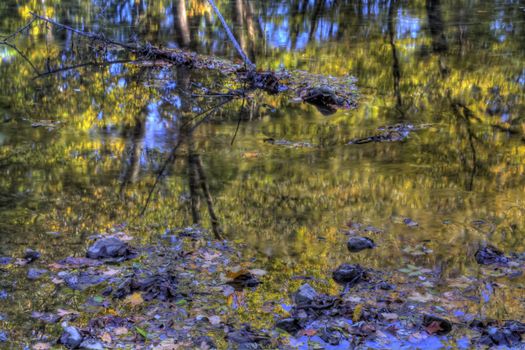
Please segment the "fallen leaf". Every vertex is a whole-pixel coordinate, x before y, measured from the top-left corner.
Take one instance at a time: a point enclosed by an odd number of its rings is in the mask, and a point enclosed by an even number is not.
[[[51,345],[48,343],[44,343],[40,342],[33,345],[33,350],[46,350],[51,349]]]
[[[105,332],[105,334],[104,332],[100,338],[104,343],[109,344],[112,342],[112,338],[110,334],[107,332]]]
[[[301,332],[303,336],[304,335],[310,337],[315,335],[317,332],[317,330],[313,329],[306,329]]]
[[[360,320],[362,313],[363,306],[362,304],[358,304],[355,308],[353,312],[352,318],[353,322],[357,322]]]
[[[63,317],[69,315],[74,315],[78,314],[78,312],[73,310],[59,309],[57,309],[57,312],[56,312],[58,316]]]
[[[245,158],[255,158],[259,156],[259,153],[254,151],[252,152],[246,152],[242,153],[242,157]]]
[[[408,299],[414,301],[424,303],[428,302],[434,299],[434,297],[433,296],[429,294],[425,294],[423,295],[418,292],[414,292],[413,294],[408,297]]]
[[[390,321],[397,320],[399,316],[395,313],[381,313],[381,315],[385,320]]]
[[[267,271],[262,269],[250,269],[249,272],[256,276],[263,276],[267,274]]]
[[[210,323],[210,324],[215,325],[219,325],[221,322],[221,318],[219,316],[213,315],[215,316],[209,316],[208,319]]]
[[[436,321],[432,321],[425,329],[429,334],[433,334],[438,333],[438,332],[443,330],[441,326],[440,322]]]
[[[144,301],[140,292],[136,292],[128,296],[124,299],[124,302],[131,305],[132,306],[137,306],[143,303]]]
[[[127,328],[123,327],[120,327],[113,329],[113,333],[118,336],[127,334],[130,331]]]
[[[148,338],[148,334],[147,331],[137,326],[135,326],[135,328],[136,332],[144,338],[146,339]]]

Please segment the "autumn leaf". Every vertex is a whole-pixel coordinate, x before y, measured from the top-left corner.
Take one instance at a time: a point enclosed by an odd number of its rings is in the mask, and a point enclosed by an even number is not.
[[[353,312],[352,318],[353,322],[358,322],[360,319],[362,314],[363,304],[358,304],[355,308]]]
[[[104,343],[110,344],[112,342],[112,338],[110,334],[107,332],[105,332],[105,334],[104,332],[100,338]]]
[[[434,334],[439,332],[443,330],[439,321],[433,321],[424,329],[430,334]]]
[[[128,296],[124,299],[124,302],[131,305],[132,306],[136,306],[141,305],[144,301],[140,292],[136,292]]]
[[[306,329],[302,331],[302,334],[309,337],[314,336],[317,332],[317,330],[313,329]]]

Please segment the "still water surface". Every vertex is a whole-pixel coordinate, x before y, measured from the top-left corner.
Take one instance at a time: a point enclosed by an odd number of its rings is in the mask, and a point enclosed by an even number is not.
[[[491,242],[507,252],[525,252],[525,205],[525,5],[519,1],[253,1],[219,1],[224,16],[230,20],[242,46],[261,69],[298,69],[326,75],[354,75],[360,90],[360,108],[325,116],[313,107],[258,93],[244,103],[236,100],[222,108],[211,121],[198,128],[180,150],[179,156],[159,183],[142,219],[138,218],[158,172],[179,136],[180,125],[216,103],[213,98],[191,98],[188,88],[201,81],[213,85],[214,78],[171,68],[146,68],[124,63],[100,67],[92,65],[34,79],[35,72],[12,48],[0,48],[0,256],[19,256],[27,246],[41,251],[48,261],[84,251],[88,235],[122,224],[143,241],[153,240],[168,228],[199,224],[211,228],[210,207],[227,238],[247,243],[247,256],[258,257],[278,287],[265,285],[266,294],[288,288],[288,278],[295,274],[324,276],[340,262],[358,262],[369,267],[394,270],[410,264],[434,270],[439,277],[436,288],[446,288],[448,279],[479,273],[473,255],[481,242]],[[237,60],[231,45],[204,1],[3,1],[0,5],[0,33],[6,34],[25,24],[31,10],[54,17],[57,21],[106,34],[121,41],[136,40],[169,47],[178,47]],[[30,35],[15,41],[40,72],[81,63],[87,50],[71,34],[35,26]],[[496,296],[481,307],[483,313],[500,318],[523,318],[522,281],[504,278]],[[343,231],[350,222],[378,227],[383,233],[370,233],[379,246],[375,251],[348,256]],[[378,134],[378,127],[400,123],[427,126],[400,142],[346,144],[352,139]],[[313,148],[290,148],[263,142],[266,137],[314,144]],[[191,180],[196,171],[206,180],[213,206]],[[46,298],[30,300],[20,287],[17,293],[25,311]],[[433,252],[414,256],[405,249],[423,244]],[[120,60],[119,54],[99,52],[99,59]],[[402,223],[407,217],[420,224],[415,228]],[[11,282],[3,278],[1,289]]]

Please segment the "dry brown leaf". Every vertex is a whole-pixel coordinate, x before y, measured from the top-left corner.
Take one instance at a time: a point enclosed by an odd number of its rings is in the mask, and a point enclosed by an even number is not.
[[[140,292],[136,292],[128,296],[124,299],[124,302],[131,305],[132,306],[137,306],[143,303],[144,301]]]
[[[109,344],[112,342],[112,338],[110,334],[107,332],[105,332],[105,334],[104,332],[100,338],[104,343]]]
[[[130,331],[127,328],[123,327],[120,327],[113,329],[113,333],[118,336],[127,334]]]

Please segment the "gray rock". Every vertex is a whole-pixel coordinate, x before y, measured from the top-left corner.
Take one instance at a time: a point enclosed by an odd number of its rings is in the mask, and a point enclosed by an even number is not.
[[[65,326],[62,334],[60,338],[60,343],[64,345],[66,348],[70,349],[74,349],[79,347],[82,342],[83,338],[78,329],[72,326]]]
[[[358,283],[363,277],[364,273],[364,269],[358,264],[354,265],[348,264],[341,264],[333,273],[333,278],[337,283],[352,286]]]
[[[276,322],[276,327],[281,329],[287,332],[292,335],[293,335],[302,328],[299,322],[296,318],[285,318],[280,320]]]
[[[23,258],[25,260],[29,263],[30,263],[40,258],[41,254],[37,251],[28,248],[27,250],[26,248],[25,254]]]
[[[369,238],[365,237],[358,236],[354,236],[349,239],[347,243],[347,247],[350,252],[358,252],[367,249],[371,249],[375,247],[376,246],[373,240]]]
[[[307,304],[312,302],[318,295],[318,294],[313,287],[312,287],[307,283],[305,283],[299,288],[294,297],[294,300],[296,304]]]
[[[95,339],[89,338],[82,341],[82,343],[80,345],[80,349],[93,350],[104,350],[105,348],[103,344],[99,341]]]
[[[88,258],[95,259],[120,258],[124,258],[131,254],[131,251],[128,244],[114,237],[110,237],[97,240],[93,245],[89,247],[86,255]]]
[[[6,332],[1,330],[0,331],[0,343],[5,342],[9,341],[8,340],[8,336]]]
[[[31,280],[35,280],[39,278],[48,272],[48,270],[44,269],[30,268],[28,271],[27,278]]]
[[[98,275],[83,271],[77,274],[61,271],[56,275],[60,278],[64,280],[66,285],[70,288],[74,290],[84,290],[88,288],[101,283],[105,281],[108,278],[105,276]]]

